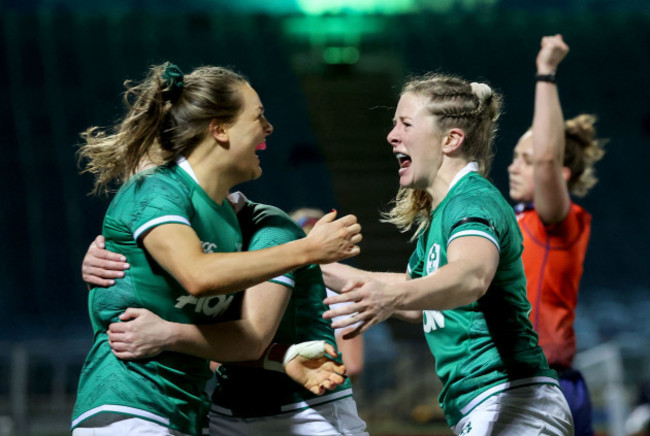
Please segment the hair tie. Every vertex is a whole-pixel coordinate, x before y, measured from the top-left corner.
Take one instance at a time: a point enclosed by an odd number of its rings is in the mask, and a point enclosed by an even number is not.
[[[472,92],[479,98],[479,100],[482,102],[486,100],[492,96],[492,89],[488,85],[484,83],[473,82],[470,84]]]
[[[161,75],[161,76],[164,81],[164,89],[162,93],[164,100],[173,103],[180,97],[184,84],[184,75],[178,66],[172,63],[167,63]]]

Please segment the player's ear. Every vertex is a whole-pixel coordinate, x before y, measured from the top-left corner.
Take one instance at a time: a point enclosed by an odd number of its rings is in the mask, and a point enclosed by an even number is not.
[[[217,142],[221,143],[225,143],[229,142],[229,132],[227,126],[226,126],[219,122],[215,119],[210,120],[209,128],[210,134]]]
[[[442,151],[446,154],[451,154],[459,150],[464,140],[465,135],[463,130],[459,128],[451,128],[443,138],[443,144]]]

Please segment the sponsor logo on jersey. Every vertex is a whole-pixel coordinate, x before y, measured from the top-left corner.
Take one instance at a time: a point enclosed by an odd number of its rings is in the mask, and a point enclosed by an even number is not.
[[[177,298],[175,308],[183,309],[189,305],[195,305],[194,312],[215,318],[223,314],[230,305],[235,296],[231,295],[221,295],[209,297],[203,297],[199,298],[189,295],[184,295]]]
[[[445,327],[445,322],[444,315],[441,311],[427,310],[423,312],[423,328],[425,333],[429,333],[439,328],[441,329]]]
[[[217,244],[212,242],[207,241],[203,241],[201,242],[202,244],[203,252],[207,254],[209,253],[213,253],[217,252]]]
[[[217,248],[218,248],[217,244],[212,242],[206,241],[202,241],[201,244],[202,244],[203,252],[207,254],[212,253],[218,252]],[[236,244],[235,242],[235,251],[240,252],[242,251],[243,245],[241,242],[237,242]]]
[[[184,295],[177,298],[175,308],[183,309],[189,305],[195,305],[194,312],[215,318],[223,314],[230,305],[234,297],[233,295],[223,295],[208,297],[203,297],[199,298],[189,295]],[[218,247],[216,243],[208,241],[201,241],[203,252],[207,254],[217,252]],[[241,243],[238,244],[238,251],[241,251]]]
[[[428,275],[435,271],[439,268],[440,262],[440,246],[438,243],[434,243],[431,247],[428,254],[426,261],[426,274]]]

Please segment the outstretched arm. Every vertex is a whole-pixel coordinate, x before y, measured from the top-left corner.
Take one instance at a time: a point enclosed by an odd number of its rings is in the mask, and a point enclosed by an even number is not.
[[[345,289],[347,285],[364,282],[368,280],[374,280],[389,284],[394,283],[400,283],[410,279],[409,275],[404,273],[374,272],[367,271],[356,268],[338,262],[330,264],[321,265],[324,280],[327,287],[338,293]],[[392,315],[394,318],[413,323],[422,322],[422,310],[395,310]],[[340,342],[349,342],[349,339],[345,339]],[[341,336],[348,338],[348,334]]]
[[[108,331],[109,344],[117,358],[129,360],[154,356],[164,351],[173,351],[221,362],[243,362],[246,366],[267,367],[284,372],[291,378],[315,394],[320,395],[344,382],[345,367],[326,356],[336,357],[335,348],[321,340],[317,343],[299,344],[290,347],[279,344],[269,345],[278,327],[291,295],[291,290],[285,286],[266,281],[245,291],[242,306],[242,316],[239,320],[206,325],[181,324],[166,321],[146,309],[129,308],[120,318],[123,322],[110,324]]]
[[[156,227],[143,237],[144,246],[157,262],[179,281],[190,294],[198,297],[233,292],[249,287],[305,265],[328,263],[357,255],[360,251],[357,244],[361,241],[360,227],[355,216],[349,215],[334,221],[337,212],[333,211],[320,219],[307,237],[266,249],[234,253],[204,253],[200,241],[192,228],[181,224],[167,224]]]
[[[421,323],[423,318],[422,310],[395,310],[392,315],[392,317],[404,321],[412,323]]]
[[[326,299],[325,304],[331,304],[348,301],[353,303],[324,313],[323,318],[330,319],[343,314],[358,313],[331,325],[335,328],[345,327],[361,321],[361,325],[351,333],[347,333],[345,337],[353,337],[391,316],[397,310],[444,310],[454,308],[474,302],[485,294],[495,274],[499,259],[499,254],[495,245],[487,239],[475,235],[453,239],[448,248],[448,263],[426,277],[391,284],[371,279],[357,283],[352,283],[344,289],[342,294]],[[410,315],[414,315],[418,312],[406,312]]]
[[[382,281],[388,283],[395,283],[402,282],[408,279],[407,275],[403,273],[377,272],[371,272],[352,267],[348,265],[336,262],[328,264],[321,265],[321,269],[323,274],[323,278],[326,286],[335,292],[340,293],[343,288],[350,282],[357,282],[372,279]]]
[[[337,212],[331,212],[320,219],[307,237],[266,249],[233,253],[204,253],[199,239],[191,227],[179,224],[167,224],[156,227],[144,236],[143,243],[158,263],[177,279],[189,293],[197,297],[235,292],[253,286],[302,266],[312,264],[329,263],[358,255],[360,251],[358,245],[362,238],[361,229],[354,215],[348,215],[334,221]],[[120,278],[128,267],[120,254],[103,250],[103,237],[98,237],[89,248],[82,265],[82,278],[89,284],[101,286],[110,286],[115,278]]]
[[[129,308],[120,317],[122,322],[110,324],[108,329],[109,343],[115,355],[119,358],[128,360],[154,356],[163,351],[172,351],[187,354],[220,362],[235,362],[259,359],[270,343],[278,327],[291,295],[291,290],[285,286],[270,282],[266,282],[246,290],[243,298],[241,319],[221,323],[196,325],[170,322],[162,319],[146,309]]]
[[[129,308],[120,318],[122,322],[110,324],[108,330],[109,344],[117,358],[129,360],[154,356],[164,351],[174,351],[221,362],[239,362],[246,365],[278,370],[284,372],[292,379],[315,394],[320,395],[345,382],[345,366],[332,360],[336,355],[335,348],[323,342],[315,351],[313,345],[305,351],[304,344],[293,344],[299,351],[287,359],[286,346],[278,344],[271,348],[267,347],[276,331],[292,292],[283,285],[267,282],[245,291],[242,309],[242,320],[206,325],[180,324],[166,321],[146,309]],[[280,350],[280,357],[275,365],[266,366],[271,360],[268,355],[274,350]]]
[[[117,357],[128,360],[155,356],[163,351],[176,351],[222,362],[241,360],[243,365],[252,366],[284,372],[295,381],[315,394],[320,395],[344,382],[345,366],[332,360],[336,355],[335,348],[323,341],[316,341],[291,345],[275,344],[259,349],[266,339],[252,337],[248,328],[238,321],[207,325],[182,324],[165,321],[146,309],[128,309],[121,318],[126,322],[114,323],[109,326],[109,343]],[[272,333],[266,332],[268,341],[278,327],[275,322]],[[275,314],[266,314],[268,319]],[[264,306],[268,308],[269,300]],[[284,300],[283,309],[287,306]]]
[[[541,219],[546,224],[551,224],[562,221],[568,213],[570,206],[570,199],[567,185],[568,169],[564,167],[565,135],[564,120],[556,83],[538,80],[535,89],[535,101],[532,131],[534,183],[534,200],[535,208]],[[570,49],[563,40],[560,34],[543,37],[541,41],[541,47],[536,60],[538,75],[555,74],[559,65]]]

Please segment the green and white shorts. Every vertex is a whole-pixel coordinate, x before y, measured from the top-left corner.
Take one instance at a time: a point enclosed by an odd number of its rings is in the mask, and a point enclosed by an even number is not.
[[[574,430],[573,421],[569,407],[563,394],[558,386],[550,384],[534,384],[521,387],[513,388],[492,396],[477,406],[456,425],[452,429],[455,434],[461,436],[484,436],[491,435],[514,436],[535,436],[539,435],[558,436],[574,436]]]

